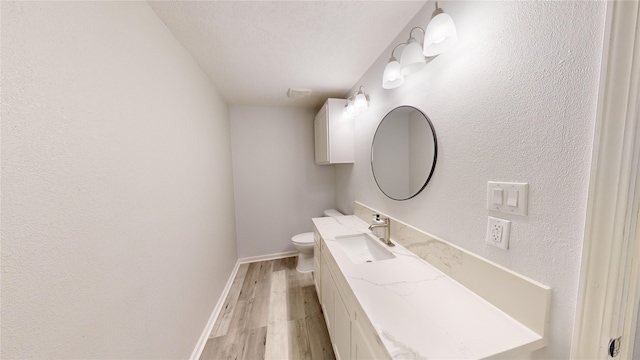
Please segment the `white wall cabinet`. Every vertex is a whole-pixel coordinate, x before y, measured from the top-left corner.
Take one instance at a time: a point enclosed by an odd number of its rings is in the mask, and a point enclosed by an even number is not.
[[[339,268],[316,231],[315,232],[316,240],[319,244],[313,258],[320,264],[315,270],[316,289],[320,290],[318,294],[335,355],[337,360],[353,360],[390,359],[389,355],[385,349],[373,327],[369,321]]]
[[[314,121],[315,143],[315,162],[322,165],[329,164],[350,163],[354,163],[354,124],[353,119],[348,119],[343,116],[343,111],[346,100],[342,99],[334,99],[330,98],[323,106],[316,116]]]

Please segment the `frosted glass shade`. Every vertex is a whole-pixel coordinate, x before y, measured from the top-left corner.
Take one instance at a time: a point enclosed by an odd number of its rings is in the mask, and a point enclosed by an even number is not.
[[[389,61],[389,62],[385,68],[383,75],[382,87],[385,89],[392,89],[398,87],[404,83],[404,77],[401,73],[401,65],[393,56]]]
[[[355,113],[355,109],[354,105],[352,101],[348,101],[348,102],[344,109],[344,116],[349,119],[354,117]]]
[[[415,40],[414,38],[411,38],[407,45],[404,48],[401,55],[401,74],[406,76],[414,73],[422,69],[426,64],[422,48]]]
[[[354,107],[356,112],[361,112],[367,109],[368,105],[366,97],[362,91],[359,91],[354,100]]]
[[[423,54],[426,56],[436,56],[450,49],[457,42],[457,32],[452,18],[447,14],[439,9],[435,11],[438,13],[430,21],[425,32],[423,50],[424,48]]]

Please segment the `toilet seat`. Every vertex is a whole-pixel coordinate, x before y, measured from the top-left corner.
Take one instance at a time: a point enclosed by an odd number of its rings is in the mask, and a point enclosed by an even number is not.
[[[293,245],[298,252],[296,268],[298,272],[303,273],[313,272],[314,268],[314,252],[315,244],[313,231],[299,234],[293,236],[291,240]],[[342,216],[344,215],[334,209],[328,209],[324,211],[324,217],[335,217]]]
[[[293,236],[292,241],[293,243],[300,244],[309,244],[313,243],[314,239],[314,235],[313,232],[306,232],[308,233],[303,233]]]

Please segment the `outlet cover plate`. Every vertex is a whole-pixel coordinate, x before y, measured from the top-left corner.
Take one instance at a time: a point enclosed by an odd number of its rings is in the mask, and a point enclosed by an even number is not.
[[[486,243],[495,246],[504,250],[508,250],[509,241],[510,237],[510,228],[511,222],[507,220],[497,218],[489,216],[488,218],[486,238]]]

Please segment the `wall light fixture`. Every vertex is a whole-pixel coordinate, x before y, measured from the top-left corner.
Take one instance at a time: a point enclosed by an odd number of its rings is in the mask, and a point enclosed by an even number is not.
[[[444,52],[451,48],[457,42],[457,33],[455,25],[452,18],[441,9],[436,2],[435,4],[436,8],[432,15],[432,17],[425,31],[424,42],[423,47],[425,56],[435,56]]]
[[[355,107],[353,104],[353,98],[352,96],[348,98],[347,98],[344,109],[344,113],[345,117],[349,118],[353,118],[355,116],[356,110],[355,112]]]
[[[404,83],[404,76],[401,72],[401,66],[397,59],[393,56],[396,49],[400,46],[406,45],[406,43],[402,43],[397,45],[396,45],[392,51],[391,57],[388,63],[385,68],[383,75],[383,79],[382,86],[385,89],[392,89],[398,87]]]
[[[401,71],[402,75],[409,75],[417,72],[423,68],[426,64],[425,58],[423,54],[423,50],[421,46],[412,35],[414,30],[421,30],[424,35],[424,30],[419,27],[415,27],[411,29],[409,37],[403,50],[401,56]]]
[[[355,114],[360,113],[364,111],[368,108],[370,100],[369,95],[365,91],[364,86],[360,85],[359,90],[347,99],[344,109],[344,115],[349,118],[352,118]]]
[[[382,82],[383,89],[392,89],[401,86],[405,80],[405,76],[418,72],[426,66],[426,60],[425,56],[430,57],[436,56],[450,49],[457,42],[457,33],[453,19],[440,8],[437,2],[435,2],[436,9],[433,13],[430,21],[427,26],[426,30],[419,27],[415,27],[410,30],[409,38],[406,43],[402,43],[395,46],[392,51],[391,57],[384,70]],[[413,35],[414,30],[420,30],[424,34],[422,47],[417,41]],[[394,56],[394,53],[397,48],[404,45],[399,62]]]

